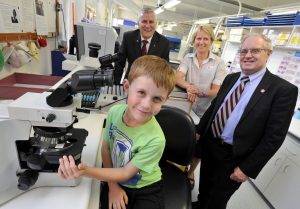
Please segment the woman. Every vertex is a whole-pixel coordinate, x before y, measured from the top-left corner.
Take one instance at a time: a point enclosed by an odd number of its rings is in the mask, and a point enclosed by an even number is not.
[[[212,27],[208,25],[202,25],[204,26],[199,26],[193,36],[192,42],[194,47],[194,53],[190,53],[186,55],[177,70],[176,75],[176,84],[181,87],[187,90],[188,98],[193,104],[192,109],[201,120],[201,118],[213,99],[217,94],[224,79],[227,74],[225,68],[225,64],[223,60],[217,56],[213,54],[210,50],[212,44],[215,38]],[[193,172],[189,172],[188,174],[192,188],[194,185],[194,176]],[[195,170],[191,168],[190,171]]]

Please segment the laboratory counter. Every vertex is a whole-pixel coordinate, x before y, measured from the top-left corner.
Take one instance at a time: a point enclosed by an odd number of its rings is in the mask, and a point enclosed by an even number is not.
[[[80,184],[75,187],[42,187],[33,189],[22,194],[0,206],[1,209],[15,209],[19,208],[26,209],[75,209],[99,209],[100,182],[89,178],[82,178]],[[106,115],[98,112],[92,112],[89,114],[79,113],[78,115],[79,122],[73,126],[76,128],[85,128],[89,133],[85,143],[87,145],[83,148],[82,157],[82,162],[84,162],[91,166],[99,166],[102,161],[100,152],[102,128]]]

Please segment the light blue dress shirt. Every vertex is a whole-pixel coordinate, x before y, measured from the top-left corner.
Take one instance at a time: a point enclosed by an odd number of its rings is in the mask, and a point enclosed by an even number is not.
[[[249,77],[250,81],[245,85],[244,90],[237,104],[232,112],[229,117],[226,123],[223,131],[221,135],[221,137],[226,143],[231,144],[233,143],[233,135],[236,127],[248,103],[252,95],[260,82],[266,71],[266,68],[263,69],[253,74],[249,75]],[[239,78],[225,98],[224,100],[225,102],[231,94],[235,89],[241,82],[240,79],[246,75],[241,72],[241,74]],[[224,105],[224,101],[223,103],[221,107]]]

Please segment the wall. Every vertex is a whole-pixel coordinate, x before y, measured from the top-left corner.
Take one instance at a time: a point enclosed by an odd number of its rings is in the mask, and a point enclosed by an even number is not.
[[[40,49],[39,53],[40,61],[34,59],[29,63],[19,68],[12,68],[9,64],[5,64],[4,68],[0,72],[0,79],[1,79],[15,72],[32,73],[36,74],[51,75],[52,71],[51,58],[51,51],[57,48],[56,38],[48,38],[48,46]],[[60,0],[59,2],[62,4],[64,11],[66,26],[66,34],[65,36],[63,25],[62,12],[59,13],[60,25],[60,33],[58,39],[63,40],[68,42],[69,38],[73,35],[72,26],[72,19],[71,4],[72,0]],[[96,9],[97,13],[95,20],[95,22],[99,23],[102,25],[107,25],[109,11],[107,10],[108,4],[112,4],[113,0],[90,0],[93,4]],[[75,14],[75,23],[79,21],[84,17],[85,13],[84,9],[86,4],[86,0],[74,0]],[[55,12],[51,11],[51,17],[47,20],[55,21]],[[51,31],[53,31],[55,27],[51,23]],[[4,43],[0,43],[0,49],[6,44]],[[49,4],[50,0],[44,0]],[[54,7],[49,7],[52,9]]]
[[[0,0],[0,8],[3,12],[0,16],[1,21],[6,23],[2,25],[0,33],[4,34],[9,33],[37,32],[40,35],[49,35],[52,37],[52,32],[56,31],[55,24],[56,26],[56,20],[55,1],[51,0],[39,0],[38,2],[43,5],[42,9],[43,13],[39,14],[37,8],[36,0]],[[39,61],[33,58],[30,62],[19,68],[15,68],[10,65],[6,63],[4,67],[0,72],[0,79],[1,79],[15,72],[32,73],[36,74],[51,75],[52,68],[51,65],[51,51],[55,49],[57,45],[55,38],[48,38],[47,41],[47,47],[41,48],[39,50]],[[10,10],[16,8],[17,16],[19,20],[15,25],[7,23],[8,20],[7,16],[5,13],[5,9]],[[26,40],[19,40],[13,39],[12,43],[15,44],[18,42],[23,42],[26,47]],[[7,44],[4,42],[0,42],[0,49]]]

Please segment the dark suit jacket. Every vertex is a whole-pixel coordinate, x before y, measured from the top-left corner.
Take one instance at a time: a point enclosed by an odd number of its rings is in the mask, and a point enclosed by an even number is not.
[[[119,61],[115,63],[115,80],[119,79],[123,72],[126,62],[126,58],[128,62],[128,68],[125,77],[126,79],[128,76],[129,71],[134,60],[141,56],[141,38],[140,31],[138,28],[137,30],[131,31],[124,33],[122,43],[120,49],[118,53]],[[163,36],[157,32],[155,32],[152,37],[148,52],[148,55],[155,55],[160,57],[168,61],[169,61],[169,41]]]
[[[233,156],[241,162],[239,166],[242,171],[249,177],[255,178],[263,167],[279,148],[283,142],[287,133],[294,110],[298,93],[298,88],[290,83],[272,74],[267,70],[264,76],[251,97],[239,122],[235,130],[233,138]],[[216,97],[202,118],[200,123],[197,128],[197,132],[201,135],[200,142],[197,146],[196,157],[201,151],[202,145],[204,140],[208,140],[207,135],[217,111],[230,90],[239,77],[241,73],[235,73],[227,76],[224,81]]]

